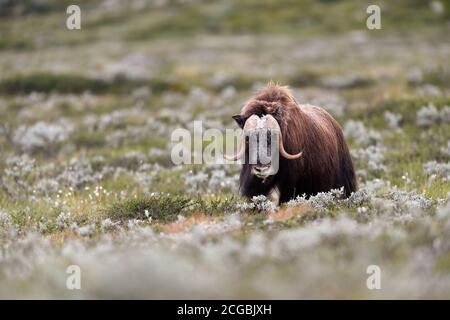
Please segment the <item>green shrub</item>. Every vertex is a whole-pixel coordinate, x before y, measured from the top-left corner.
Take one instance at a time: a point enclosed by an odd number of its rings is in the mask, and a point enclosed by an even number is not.
[[[150,218],[167,222],[176,220],[177,216],[183,212],[189,205],[191,200],[188,197],[179,195],[171,196],[173,195],[155,195],[126,200],[125,202],[121,202],[114,204],[106,210],[106,215],[116,220],[139,219],[145,219]]]

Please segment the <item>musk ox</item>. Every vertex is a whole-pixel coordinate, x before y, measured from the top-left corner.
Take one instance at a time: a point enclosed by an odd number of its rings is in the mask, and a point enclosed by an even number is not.
[[[240,150],[233,156],[224,156],[230,160],[237,160],[243,158],[243,165],[240,175],[240,192],[247,197],[262,195],[268,196],[274,203],[286,202],[298,195],[308,196],[338,188],[343,188],[346,197],[356,190],[356,181],[353,163],[341,128],[335,119],[326,111],[322,108],[306,104],[299,104],[293,96],[288,88],[271,83],[248,101],[239,114],[232,117],[243,130]],[[261,155],[263,149],[270,159],[264,162]],[[255,147],[249,147],[249,141],[257,141]],[[252,140],[252,136],[256,132],[260,133]],[[278,165],[274,170],[275,159]],[[278,147],[273,149],[274,144]],[[265,132],[262,136],[261,131]]]

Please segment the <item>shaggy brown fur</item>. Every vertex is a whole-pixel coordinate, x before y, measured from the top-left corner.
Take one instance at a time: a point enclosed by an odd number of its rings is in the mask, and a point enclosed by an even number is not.
[[[261,116],[269,113],[276,119],[280,126],[286,151],[293,154],[303,151],[303,155],[299,159],[290,160],[280,157],[279,170],[277,174],[268,178],[265,182],[251,174],[251,165],[245,163],[240,174],[240,188],[243,195],[249,197],[257,195],[268,195],[274,188],[278,188],[280,195],[280,202],[285,202],[299,195],[305,194],[309,196],[334,189],[344,187],[345,197],[349,195],[356,190],[356,181],[353,163],[340,126],[332,116],[322,108],[310,105],[299,105],[287,87],[276,85],[271,83],[246,103],[240,114],[233,117],[242,128],[248,118],[254,114]]]

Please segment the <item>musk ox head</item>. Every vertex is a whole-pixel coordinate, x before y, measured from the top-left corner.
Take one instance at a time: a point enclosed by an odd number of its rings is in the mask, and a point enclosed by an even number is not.
[[[244,165],[249,165],[251,174],[259,178],[264,182],[268,177],[275,175],[278,171],[279,159],[279,155],[289,160],[297,159],[302,155],[302,151],[296,154],[289,154],[284,147],[281,130],[279,124],[273,116],[269,114],[259,116],[254,113],[241,124],[243,129],[240,148],[237,154],[230,156],[224,156],[226,159],[234,161],[244,158]],[[239,123],[238,116],[234,116],[235,120]]]

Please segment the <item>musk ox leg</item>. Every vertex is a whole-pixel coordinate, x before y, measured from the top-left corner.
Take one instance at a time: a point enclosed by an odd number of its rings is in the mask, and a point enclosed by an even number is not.
[[[280,192],[278,188],[279,187],[276,187],[272,189],[268,195],[268,199],[276,206],[279,206],[280,200]]]
[[[354,192],[357,190],[357,185],[355,171],[348,147],[343,139],[343,146],[340,155],[340,166],[339,185],[344,187],[345,195],[346,198],[350,196]]]

